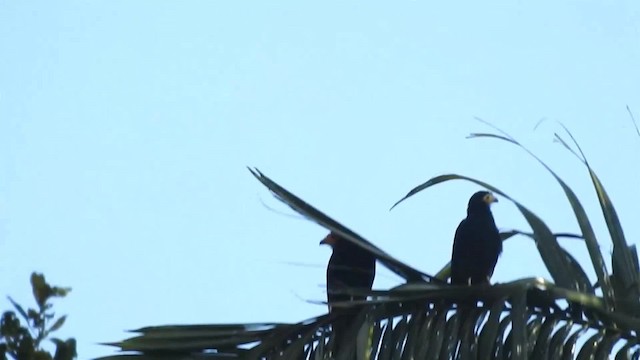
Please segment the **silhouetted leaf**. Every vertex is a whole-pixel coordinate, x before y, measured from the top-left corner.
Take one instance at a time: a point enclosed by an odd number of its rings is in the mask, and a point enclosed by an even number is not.
[[[348,240],[375,256],[377,260],[392,271],[408,281],[441,281],[432,276],[419,271],[406,264],[394,258],[357,234],[302,200],[266,176],[257,169],[248,168],[251,173],[281,201],[306,218],[318,224]]]
[[[56,321],[51,327],[51,328],[47,331],[52,332],[56,331],[62,327],[66,319],[66,315],[64,315],[57,319]]]
[[[10,297],[8,295],[8,299],[14,307],[27,323],[27,325],[30,321],[29,317],[21,305],[20,305],[16,302]]]

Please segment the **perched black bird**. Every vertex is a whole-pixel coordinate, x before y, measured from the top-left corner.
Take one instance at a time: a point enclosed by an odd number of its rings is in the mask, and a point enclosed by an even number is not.
[[[329,244],[334,250],[328,263],[326,275],[327,279],[326,287],[327,291],[327,299],[330,312],[339,314],[339,318],[334,321],[332,327],[336,342],[334,348],[336,355],[343,346],[344,342],[353,343],[356,339],[347,339],[346,335],[357,314],[357,309],[332,307],[332,303],[339,302],[365,300],[366,296],[343,294],[337,292],[349,289],[371,290],[375,275],[375,269],[376,259],[372,254],[334,233],[330,233],[319,244]]]
[[[333,248],[333,252],[329,261],[326,274],[327,278],[327,298],[329,305],[329,309],[331,312],[331,304],[335,302],[354,300],[364,300],[366,296],[353,296],[336,292],[347,289],[358,289],[371,290],[375,275],[375,266],[376,260],[373,255],[360,247],[334,233],[330,233],[319,243],[329,245]]]
[[[462,220],[457,229],[455,235],[452,254],[451,267],[452,272],[451,283],[455,285],[488,284],[492,275],[499,256],[502,251],[502,242],[490,209],[491,204],[498,201],[489,191],[478,191],[469,200],[466,219]]]

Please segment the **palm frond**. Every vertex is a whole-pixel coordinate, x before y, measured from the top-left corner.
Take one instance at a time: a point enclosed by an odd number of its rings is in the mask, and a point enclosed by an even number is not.
[[[576,140],[567,128],[563,126],[564,129],[570,137],[578,150],[579,155],[557,134],[555,134],[556,139],[567,149],[575,154],[577,157],[587,169],[597,195],[601,208],[613,245],[612,264],[614,280],[612,280],[612,287],[621,292],[620,296],[616,297],[616,306],[620,306],[628,311],[632,311],[635,314],[640,314],[640,270],[637,253],[635,246],[629,246],[626,241],[619,218],[611,200],[599,178],[589,163],[584,153]]]
[[[249,168],[249,171],[265,186],[273,193],[276,198],[290,207],[304,217],[331,231],[336,233],[374,255],[379,262],[401,277],[408,281],[431,281],[442,282],[431,275],[430,275],[417,270],[393,257],[362,237],[301,199],[284,188],[256,169]]]
[[[580,341],[584,342],[579,352],[584,355],[609,354],[618,341],[631,346],[619,346],[620,351],[628,352],[636,347],[640,321],[634,320],[621,321],[617,313],[607,312],[602,298],[565,289],[538,278],[532,278],[491,286],[439,286],[414,284],[412,289],[378,291],[373,300],[354,305],[360,313],[351,326],[351,334],[356,340],[337,357],[351,358],[354,354],[359,354],[358,358],[381,359],[443,358],[482,359],[497,358],[499,353],[510,358],[553,358],[551,354],[567,356],[575,353],[575,346]],[[115,360],[136,355],[136,359],[155,359],[162,354],[158,359],[213,359],[234,357],[241,359],[327,359],[332,350],[331,324],[338,318],[335,314],[329,314],[293,324],[245,324],[147,327],[133,331],[139,335],[118,343],[109,344],[131,353],[102,358]],[[584,310],[582,317],[578,318],[563,311],[537,311],[542,298],[545,302],[558,303],[562,301]],[[480,303],[469,306],[470,299]]]

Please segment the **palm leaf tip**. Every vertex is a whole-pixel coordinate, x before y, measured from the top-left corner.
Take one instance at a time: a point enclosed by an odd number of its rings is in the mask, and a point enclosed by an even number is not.
[[[362,248],[371,254],[383,265],[393,272],[407,281],[431,281],[442,282],[433,276],[420,271],[398,260],[362,237],[353,231],[304,201],[269,178],[257,169],[249,169],[252,174],[266,187],[272,192],[276,198],[307,219],[317,224]]]
[[[420,185],[415,187],[409,191],[406,195],[395,203],[393,205],[389,210],[389,211],[393,210],[396,206],[403,202],[407,199],[413,196],[423,190],[433,185],[433,180],[436,178],[431,178],[433,179],[430,179],[426,182]]]

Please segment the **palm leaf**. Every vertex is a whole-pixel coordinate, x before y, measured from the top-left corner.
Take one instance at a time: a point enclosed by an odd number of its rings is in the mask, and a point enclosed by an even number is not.
[[[579,159],[587,169],[595,189],[608,230],[614,247],[612,259],[612,264],[613,272],[621,286],[616,287],[624,294],[618,298],[624,300],[615,304],[623,307],[628,311],[632,311],[640,305],[640,269],[638,265],[637,254],[634,247],[628,247],[620,221],[614,206],[603,185],[593,169],[589,164],[585,155],[578,143],[566,127],[563,127],[572,140],[579,152],[579,156],[560,136],[556,135],[556,139]]]
[[[354,232],[313,207],[279,185],[256,169],[249,169],[249,171],[281,201],[306,218],[331,231],[336,233],[372,254],[380,262],[385,266],[398,275],[408,281],[431,281],[442,282],[430,275],[415,269],[408,265],[401,262],[377,247]]]
[[[437,288],[427,285],[418,285],[409,290],[379,292],[376,301],[359,305],[359,315],[352,325],[355,342],[345,352],[369,356],[373,359],[441,358],[455,355],[463,359],[480,359],[495,358],[499,352],[511,359],[542,358],[556,358],[561,356],[609,354],[617,342],[636,344],[640,323],[636,320],[626,323],[620,322],[604,306],[602,298],[565,289],[539,279],[524,279],[508,283],[491,286],[449,286]],[[214,359],[232,356],[243,359],[326,359],[332,350],[327,335],[336,316],[325,315],[294,324],[247,324],[149,327],[136,330],[137,336],[111,345],[119,347],[123,351],[134,351],[138,354],[122,354],[100,359],[120,359],[137,355],[136,359],[151,359],[154,354],[163,354],[163,359]],[[600,314],[600,317],[576,321],[564,312],[546,313],[535,311],[529,301],[534,290],[542,293],[553,301],[562,300]],[[480,303],[467,312],[456,311],[458,302],[476,298]],[[634,346],[621,346],[619,351],[629,352]],[[595,329],[598,336],[587,334],[586,329]],[[338,354],[338,359],[345,355]]]

